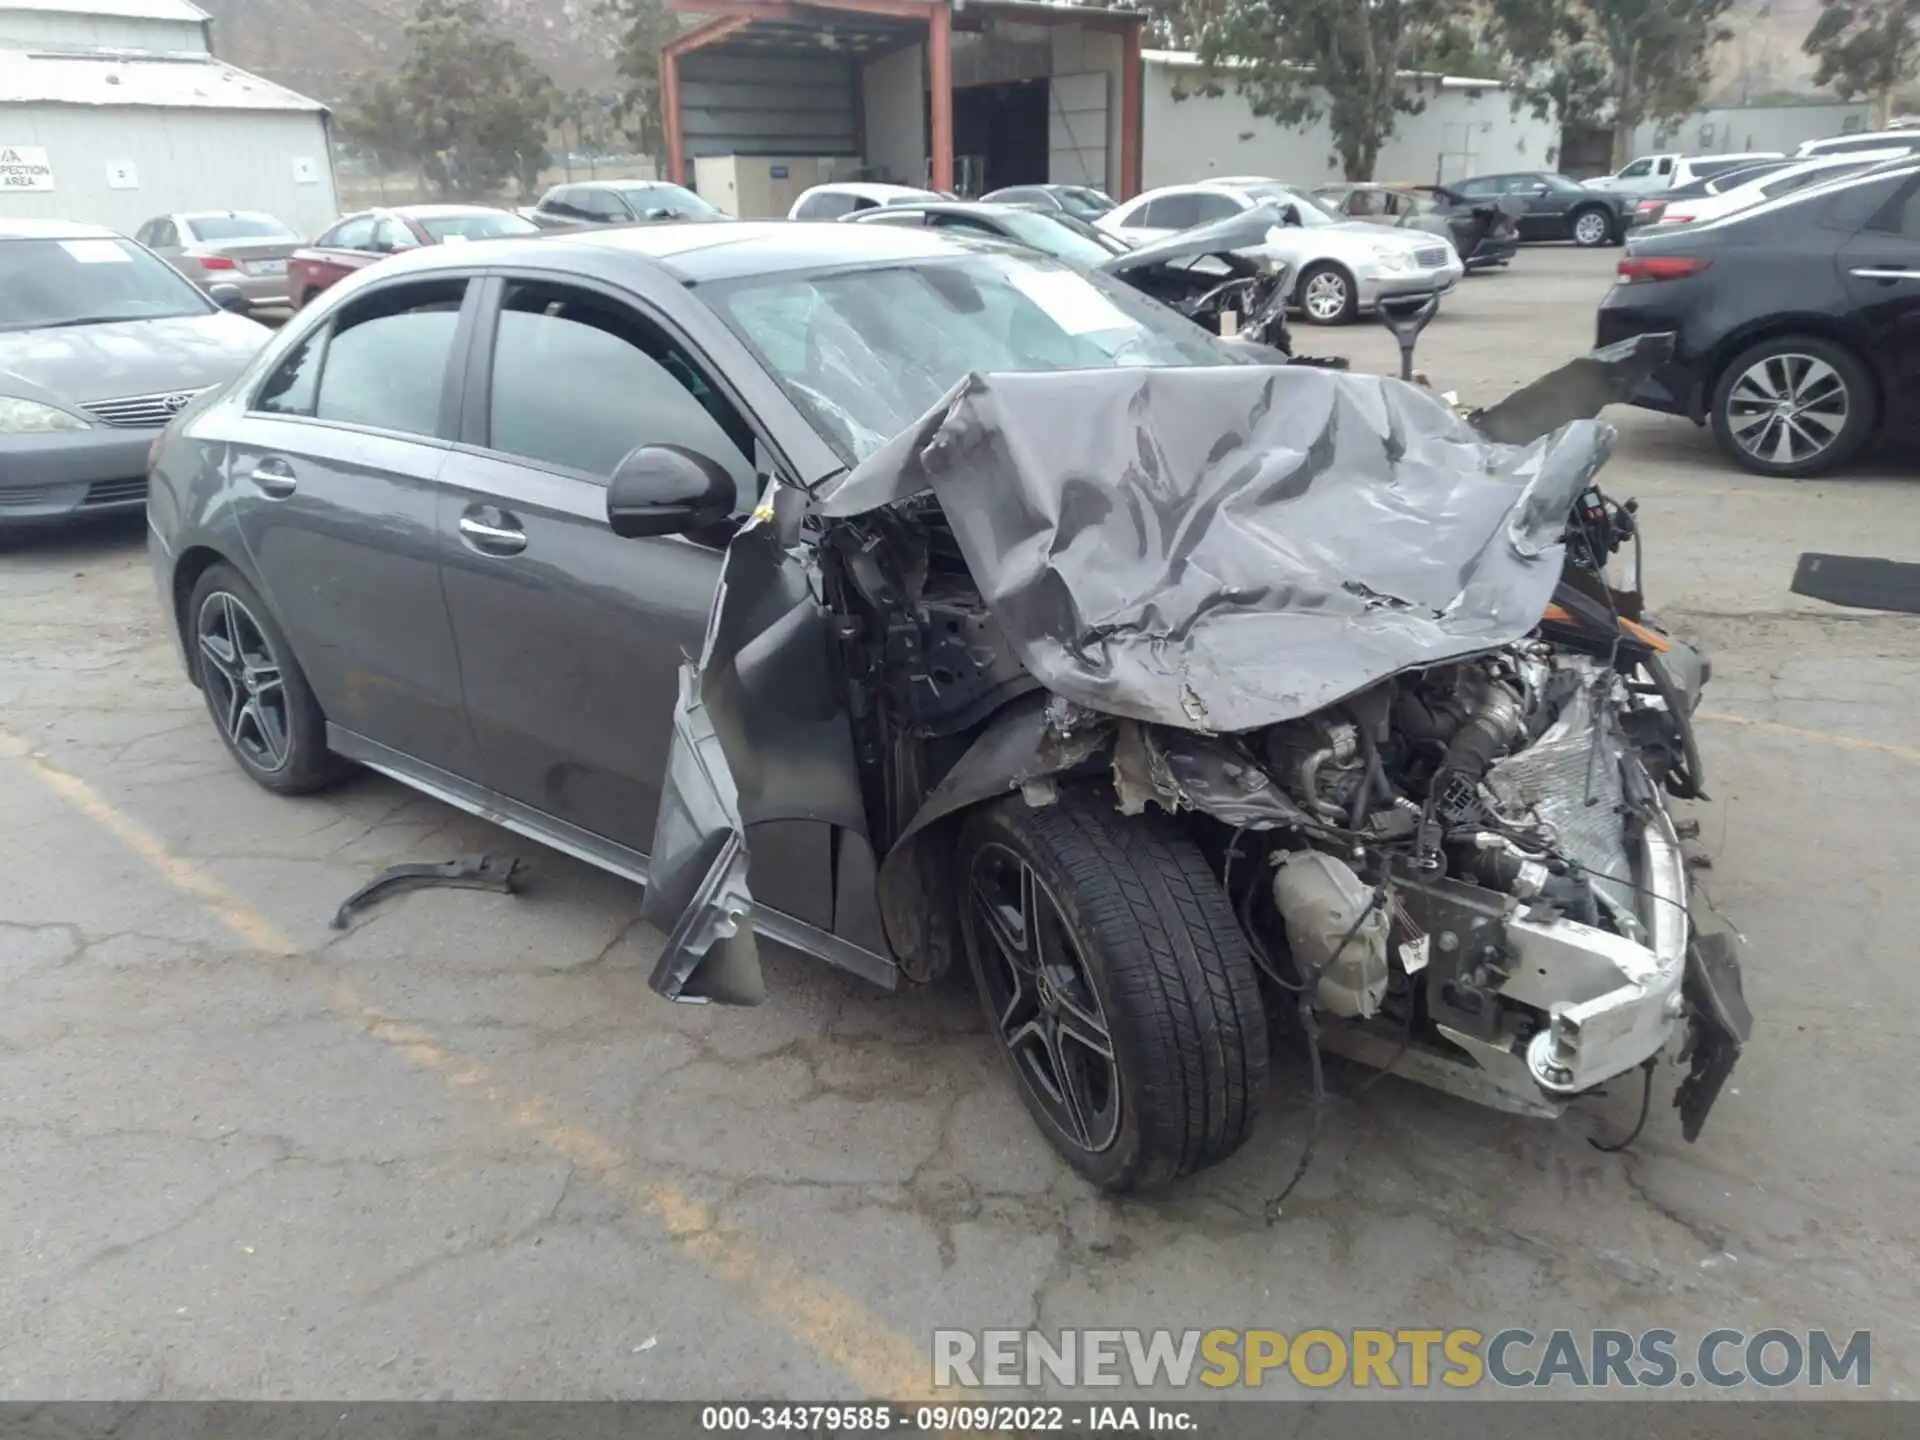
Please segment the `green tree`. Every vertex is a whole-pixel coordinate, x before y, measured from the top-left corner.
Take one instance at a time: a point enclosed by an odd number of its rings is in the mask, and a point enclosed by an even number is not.
[[[512,177],[525,195],[537,191],[540,171],[551,161],[545,145],[554,89],[548,77],[524,51],[494,30],[484,0],[422,0],[404,29],[408,50],[394,84],[397,105],[410,124],[422,176],[442,194],[472,199],[496,193]]]
[[[346,149],[386,173],[417,168],[421,149],[417,129],[395,82],[389,77],[363,77],[354,82],[336,116],[336,128]]]
[[[1465,45],[1464,32],[1445,0],[1199,0],[1166,28],[1193,36],[1204,69],[1203,93],[1218,94],[1229,85],[1247,101],[1254,114],[1296,127],[1325,119],[1333,141],[1333,157],[1349,180],[1371,180],[1380,152],[1402,115],[1418,113],[1426,103],[1408,74]]]
[[[1698,107],[1711,81],[1713,48],[1732,35],[1722,22],[1734,0],[1490,0],[1488,32],[1499,48],[1514,58],[1519,93],[1533,102],[1538,113],[1554,112],[1563,124],[1611,126],[1615,168],[1627,162],[1634,129],[1645,122],[1676,118]]]
[[[1822,0],[1820,13],[1803,44],[1804,52],[1818,60],[1815,84],[1832,87],[1844,100],[1866,94],[1873,103],[1874,129],[1884,129],[1891,120],[1896,93],[1920,77],[1920,0]]]
[[[660,48],[681,33],[680,21],[660,0],[603,0],[602,13],[616,25],[619,33],[614,64],[623,84],[613,115],[637,151],[654,159],[661,175],[666,175],[665,132],[660,73]]]

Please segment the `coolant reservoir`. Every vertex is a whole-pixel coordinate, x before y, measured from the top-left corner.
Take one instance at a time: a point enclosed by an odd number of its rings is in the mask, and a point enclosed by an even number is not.
[[[1290,853],[1275,870],[1273,899],[1285,923],[1290,952],[1301,977],[1320,975],[1314,998],[1321,1008],[1341,1018],[1370,1017],[1377,1011],[1388,984],[1388,944],[1391,920],[1386,906],[1376,906],[1360,921],[1373,899],[1373,891],[1340,859],[1316,850]]]

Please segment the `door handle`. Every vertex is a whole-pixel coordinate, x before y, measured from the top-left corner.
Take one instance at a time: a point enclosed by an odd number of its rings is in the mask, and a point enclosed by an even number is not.
[[[499,523],[490,522],[470,513],[462,516],[458,523],[458,530],[469,547],[486,554],[503,556],[516,554],[525,549],[527,537],[514,518],[504,512],[493,511]]]
[[[293,494],[297,487],[297,480],[290,466],[285,461],[269,458],[258,462],[247,477],[266,495],[272,498],[284,498]]]
[[[1905,279],[1920,279],[1920,270],[1896,267],[1860,267],[1851,269],[1850,274],[1856,277],[1861,278],[1889,281]]]

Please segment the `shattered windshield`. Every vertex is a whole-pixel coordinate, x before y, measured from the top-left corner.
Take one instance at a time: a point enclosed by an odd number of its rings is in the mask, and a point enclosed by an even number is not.
[[[1129,289],[1038,256],[981,253],[958,259],[750,279],[710,289],[707,300],[751,347],[808,418],[850,464],[860,461],[914,422],[968,374],[1229,364],[1237,359],[1199,327]]]

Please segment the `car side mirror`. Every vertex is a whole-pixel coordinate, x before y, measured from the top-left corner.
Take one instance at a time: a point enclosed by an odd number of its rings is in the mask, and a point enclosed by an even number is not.
[[[211,284],[208,290],[209,297],[221,310],[240,315],[248,314],[252,305],[238,285],[227,282]]]
[[[687,533],[723,522],[733,514],[737,488],[731,475],[712,458],[678,445],[645,445],[631,451],[615,468],[607,491],[607,520],[614,533],[623,538],[639,538]]]
[[[1283,207],[1280,213],[1281,222],[1283,226],[1299,227],[1301,223],[1301,215],[1296,205],[1289,203]]]
[[[1529,193],[1536,195],[1544,195],[1548,193],[1549,189],[1548,185],[1543,182],[1535,182],[1530,188]]]

